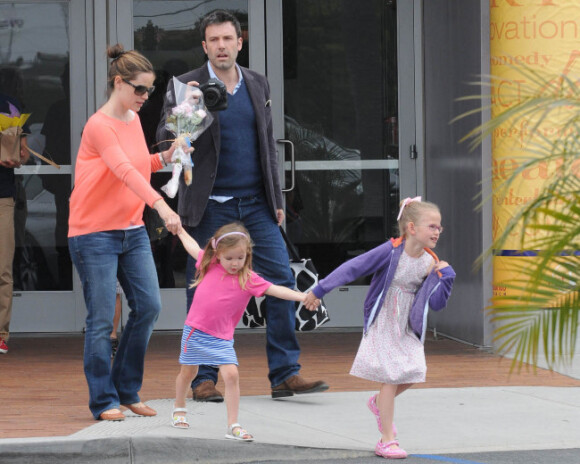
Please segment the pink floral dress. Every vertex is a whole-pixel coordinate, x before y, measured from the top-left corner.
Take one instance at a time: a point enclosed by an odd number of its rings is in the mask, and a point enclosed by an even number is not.
[[[422,283],[434,261],[428,253],[424,252],[419,258],[414,258],[403,252],[401,256],[390,287],[387,292],[382,309],[376,319],[362,339],[350,373],[351,375],[377,382],[392,384],[401,384],[425,382],[426,372],[426,364],[423,344],[408,326],[409,313],[416,292]]]

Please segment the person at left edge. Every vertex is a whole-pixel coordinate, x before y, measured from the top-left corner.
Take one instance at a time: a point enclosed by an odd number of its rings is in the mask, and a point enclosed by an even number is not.
[[[20,141],[20,159],[16,161],[0,161],[0,353],[7,354],[9,349],[7,344],[9,339],[9,330],[12,312],[13,286],[13,262],[16,244],[15,233],[15,199],[17,195],[16,180],[14,169],[26,164],[29,158],[26,135],[30,130],[25,124]],[[21,112],[21,104],[17,97],[21,86],[21,76],[12,68],[3,68],[0,73],[0,113],[11,114],[11,107]]]
[[[149,339],[161,308],[161,302],[157,276],[149,240],[142,218],[145,203],[156,209],[168,230],[176,235],[181,229],[180,218],[150,185],[151,172],[161,169],[171,158],[175,145],[163,152],[150,155],[137,113],[153,91],[154,73],[151,63],[136,51],[125,51],[120,44],[108,47],[107,54],[111,60],[108,73],[108,100],[87,122],[83,132],[75,169],[75,183],[70,202],[69,245],[72,260],[80,276],[87,310],[84,356],[84,369],[89,391],[89,407],[95,419],[116,421],[125,419],[121,407],[130,409],[133,413],[144,416],[156,416],[156,411],[141,402],[139,395],[143,379],[144,359]],[[117,278],[123,288],[130,311],[115,357],[111,367],[111,344],[109,336],[112,330],[115,305]]]

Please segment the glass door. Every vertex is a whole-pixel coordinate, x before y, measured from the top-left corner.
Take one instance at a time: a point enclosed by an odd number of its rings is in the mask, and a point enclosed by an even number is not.
[[[28,145],[34,151],[28,163],[15,171],[16,179],[15,231],[16,245],[13,269],[14,291],[11,331],[49,331],[58,332],[73,331],[82,326],[82,320],[77,315],[77,306],[73,289],[73,272],[68,250],[68,200],[71,190],[71,146],[78,146],[85,106],[82,98],[77,105],[71,105],[72,95],[86,95],[86,34],[83,29],[85,0],[43,1],[29,0],[10,2],[0,1],[0,92],[15,101],[22,113],[30,113],[26,128]]]
[[[343,262],[373,248],[398,233],[396,218],[402,189],[406,195],[417,193],[416,160],[410,158],[409,151],[415,140],[415,113],[413,49],[413,2],[370,0],[363,3],[346,0],[282,0],[278,2],[266,2],[268,76],[278,100],[272,107],[281,109],[278,119],[280,151],[285,153],[284,173],[286,182],[286,225],[289,236],[304,257],[311,257],[322,277]],[[331,295],[327,302],[332,311],[331,325],[361,325],[360,314],[350,308],[360,306],[368,281],[362,280]],[[401,74],[400,59],[404,62],[405,75]]]

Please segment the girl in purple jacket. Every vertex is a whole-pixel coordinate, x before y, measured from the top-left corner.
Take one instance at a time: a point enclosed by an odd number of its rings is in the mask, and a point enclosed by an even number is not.
[[[435,204],[421,201],[420,197],[403,199],[397,220],[401,237],[387,242],[341,265],[318,284],[307,296],[306,301],[310,303],[337,287],[345,285],[363,276],[374,274],[364,304],[364,334],[351,370],[351,375],[381,383],[380,392],[369,399],[367,405],[376,417],[378,428],[382,435],[375,448],[375,454],[387,458],[406,458],[407,453],[399,447],[396,429],[393,423],[395,397],[418,382],[425,382],[426,366],[423,343],[425,334],[428,309],[441,310],[447,303],[456,273],[447,262],[439,260],[431,250],[435,247],[442,231],[440,210]]]

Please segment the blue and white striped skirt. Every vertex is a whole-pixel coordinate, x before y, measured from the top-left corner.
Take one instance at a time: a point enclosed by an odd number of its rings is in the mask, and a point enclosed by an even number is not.
[[[225,364],[233,364],[238,365],[237,357],[234,348],[234,341],[221,339],[196,329],[192,330],[190,326],[184,325],[181,344],[181,350],[179,360],[179,364],[190,365],[202,365],[217,366]]]

